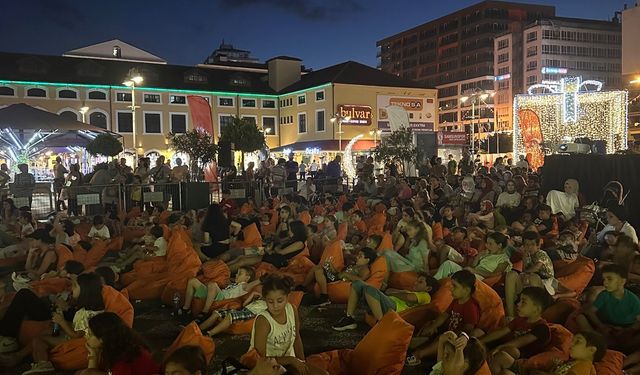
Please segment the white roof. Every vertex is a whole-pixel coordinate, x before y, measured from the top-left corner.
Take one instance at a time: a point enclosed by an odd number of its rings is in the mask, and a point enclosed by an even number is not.
[[[88,46],[65,52],[63,56],[69,57],[92,58],[127,61],[134,61],[151,63],[166,64],[166,60],[118,39],[111,40]],[[120,47],[120,57],[114,57],[114,47]]]

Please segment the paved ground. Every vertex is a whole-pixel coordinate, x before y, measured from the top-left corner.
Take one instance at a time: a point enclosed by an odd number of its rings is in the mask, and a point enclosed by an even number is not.
[[[301,332],[307,355],[340,348],[354,348],[366,333],[368,328],[363,322],[355,331],[336,332],[331,329],[331,324],[341,317],[344,311],[345,305],[332,305],[320,310],[303,306],[300,310],[302,323]],[[164,353],[164,348],[168,347],[181,331],[177,321],[171,317],[170,310],[162,307],[159,302],[151,301],[146,301],[135,305],[136,313],[134,328],[143,334],[157,359],[161,360]],[[229,356],[239,358],[249,348],[250,335],[237,336],[229,335],[222,335],[215,339],[216,348],[215,362],[211,367],[213,375],[217,372],[220,362]],[[16,368],[8,369],[0,369],[0,374],[7,375],[19,375],[29,367],[26,363]],[[403,375],[425,374],[425,366],[403,370]],[[59,374],[72,374],[72,372],[59,372]]]

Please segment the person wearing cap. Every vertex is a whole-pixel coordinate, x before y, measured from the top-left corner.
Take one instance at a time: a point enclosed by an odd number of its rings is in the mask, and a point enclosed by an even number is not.
[[[608,224],[597,234],[597,239],[599,243],[603,243],[605,234],[610,231],[617,231],[630,237],[636,245],[638,242],[638,237],[636,231],[631,224],[628,223],[625,207],[620,205],[614,205],[609,207],[606,213],[606,216]]]
[[[55,238],[51,237],[49,233],[46,229],[41,228],[36,230],[27,237],[32,239],[32,247],[28,253],[25,268],[28,275],[31,280],[38,280],[43,274],[56,269],[57,263],[57,256],[53,246],[55,243]]]

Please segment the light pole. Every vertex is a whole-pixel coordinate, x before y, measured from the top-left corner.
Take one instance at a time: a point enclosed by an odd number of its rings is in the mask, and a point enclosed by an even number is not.
[[[494,93],[483,90],[477,88],[469,94],[460,98],[461,103],[465,103],[470,99],[472,104],[471,129],[471,154],[474,155],[475,153],[475,127],[474,129],[475,111],[476,103],[480,104],[479,101],[484,101],[491,95],[493,98]]]
[[[86,113],[88,112],[89,108],[88,106],[82,106],[79,111],[81,114],[82,118],[82,122],[85,123],[86,123]]]
[[[138,151],[137,153],[136,136],[136,115],[135,94],[135,89],[136,85],[138,85],[144,81],[143,77],[136,75],[123,82],[124,85],[131,88],[131,100],[132,122],[132,135],[134,155],[134,161],[137,161]]]
[[[347,122],[351,120],[351,116],[341,116],[340,113],[336,113],[330,120],[333,124],[337,121],[339,129],[338,131],[339,137],[339,153],[343,152],[342,151],[341,142],[342,144],[342,125],[343,121],[347,121]]]
[[[373,135],[374,139],[374,148],[377,147],[377,136],[382,134],[382,130],[380,129],[377,130],[373,130],[368,133],[371,135]],[[374,152],[373,158],[375,164],[375,154]]]

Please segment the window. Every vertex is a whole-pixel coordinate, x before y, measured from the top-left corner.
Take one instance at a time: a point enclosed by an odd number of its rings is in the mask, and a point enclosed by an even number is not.
[[[319,132],[324,132],[325,130],[325,111],[323,110],[317,110],[316,113],[316,131]]]
[[[499,40],[498,45],[498,50],[506,48],[510,47],[509,46],[509,39],[501,39],[503,40]]]
[[[527,48],[527,52],[526,56],[529,57],[538,55],[537,54],[537,46],[532,46]]]
[[[77,99],[77,93],[75,90],[67,89],[63,89],[59,91],[58,92],[58,98],[63,99]]]
[[[4,86],[0,86],[0,96],[15,96],[15,91],[12,87]]]
[[[155,112],[144,112],[144,133],[149,134],[162,134],[162,114]]]
[[[527,42],[531,42],[537,40],[537,33],[538,32],[535,31],[527,33]]]
[[[116,101],[119,102],[131,102],[132,98],[132,94],[129,92],[120,92],[116,93]]]
[[[186,104],[186,96],[178,95],[170,95],[169,100],[170,104]]]
[[[39,88],[31,88],[27,90],[27,96],[30,97],[39,97],[46,98],[47,96],[47,92],[45,89]]]
[[[536,70],[537,68],[537,61],[530,61],[527,63],[527,67],[526,70],[529,71]]]
[[[502,67],[498,69],[498,75],[505,75],[511,73],[509,72],[510,68],[508,67]]]
[[[298,96],[298,105],[302,105],[306,104],[306,94],[303,94]]]
[[[185,82],[199,83],[201,84],[206,83],[208,82],[208,78],[204,75],[199,72],[195,71],[192,71],[185,74],[184,78]]]
[[[88,92],[88,99],[93,100],[107,100],[107,96],[106,92],[94,90]]]
[[[234,98],[230,97],[219,97],[218,100],[218,106],[223,107],[234,107]]]
[[[89,116],[89,122],[90,124],[104,129],[108,129],[107,120],[106,114],[101,112],[95,111],[96,112],[92,112]]]
[[[498,63],[502,63],[508,61],[509,59],[509,53],[498,54]]]
[[[177,134],[178,133],[186,133],[187,127],[187,115],[184,113],[170,113],[170,123],[171,133]]]
[[[299,113],[298,116],[298,133],[306,133],[307,131],[306,117],[306,113]]]
[[[275,100],[267,99],[263,99],[262,102],[262,108],[276,108],[276,102]]]
[[[262,128],[264,132],[265,135],[276,135],[276,118],[274,117],[263,116],[262,119]]]
[[[323,90],[319,91],[316,91],[315,94],[315,101],[317,102],[324,101],[325,99],[325,91]]]
[[[245,108],[254,108],[258,105],[257,104],[255,99],[244,99],[244,97],[241,101],[241,106]]]
[[[121,48],[117,45],[113,47],[112,52],[112,56],[116,58],[121,58]]]
[[[78,116],[75,112],[68,110],[66,110],[61,112],[60,111],[59,116],[62,118],[66,120],[73,120],[77,121],[78,120]]]
[[[537,83],[537,77],[535,76],[528,76],[527,79],[527,85],[533,85]]]
[[[221,135],[223,129],[227,126],[232,124],[233,122],[233,116],[229,115],[219,115],[219,130]]]
[[[121,133],[132,133],[133,131],[132,117],[132,113],[130,112],[117,112],[117,124],[118,132]]]
[[[257,118],[256,116],[248,115],[244,115],[243,114],[242,119],[247,121],[257,126]]]
[[[152,94],[146,93],[143,95],[143,99],[144,103],[151,103],[160,104],[161,102],[161,98],[160,94]]]

